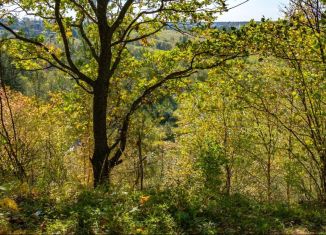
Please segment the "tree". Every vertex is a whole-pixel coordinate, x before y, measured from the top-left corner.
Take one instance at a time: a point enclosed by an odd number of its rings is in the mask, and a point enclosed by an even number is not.
[[[157,71],[155,75],[157,79],[146,84],[136,98],[131,102],[115,127],[116,137],[112,140],[108,140],[108,128],[107,124],[108,112],[113,112],[107,108],[116,88],[112,84],[118,70],[122,72],[129,69],[120,65],[127,62],[128,54],[127,47],[130,43],[138,41],[147,42],[151,36],[166,28],[172,28],[178,30],[194,30],[193,26],[198,25],[203,28],[205,22],[209,23],[214,20],[215,14],[226,8],[223,0],[215,1],[185,1],[169,0],[137,1],[133,0],[119,1],[100,0],[96,1],[88,0],[46,0],[36,1],[18,0],[10,1],[2,0],[2,19],[0,26],[8,32],[7,38],[2,39],[11,47],[12,53],[18,54],[24,65],[31,66],[35,69],[56,68],[73,78],[79,86],[92,95],[93,103],[93,131],[94,145],[92,163],[95,187],[106,182],[112,168],[122,162],[121,158],[126,146],[127,134],[131,117],[150,95],[170,80],[188,77],[198,69],[207,68],[219,65],[228,59],[239,55],[232,53],[218,55],[211,63],[199,64],[201,57],[216,52],[198,45],[197,51],[172,62],[173,67],[168,70]],[[41,18],[45,28],[44,33],[32,36],[26,35],[20,31],[15,30],[10,26],[15,20],[13,8],[18,12],[22,12],[26,15]],[[78,51],[74,45],[79,42],[85,49],[84,58],[77,57]],[[74,37],[74,32],[78,32],[78,37]],[[185,51],[190,51],[185,47]]]
[[[12,168],[14,173],[18,179],[23,180],[26,175],[26,172],[23,164],[19,158],[19,150],[21,147],[21,142],[18,138],[16,125],[13,113],[6,86],[5,85],[3,79],[5,72],[2,63],[2,54],[0,51],[0,113],[0,121],[1,125],[0,130],[0,136],[1,142],[0,147],[4,149],[1,158],[2,164],[4,165],[3,168]],[[3,159],[8,159],[9,164],[3,164],[6,163]]]
[[[287,13],[286,19],[275,22],[267,21],[260,24],[249,24],[246,31],[252,43],[252,51],[266,60],[266,55],[270,56],[285,64],[281,67],[274,69],[279,71],[280,75],[283,79],[279,78],[274,91],[271,91],[270,96],[280,96],[282,100],[278,108],[270,107],[264,97],[269,97],[263,92],[251,92],[254,96],[249,103],[259,111],[267,114],[283,129],[289,134],[289,138],[287,150],[290,156],[298,161],[306,171],[313,183],[317,195],[321,201],[325,201],[326,195],[326,162],[325,151],[326,147],[325,130],[325,83],[325,24],[323,23],[325,19],[325,6],[320,0],[293,0]],[[293,148],[294,141],[301,147],[297,148]]]

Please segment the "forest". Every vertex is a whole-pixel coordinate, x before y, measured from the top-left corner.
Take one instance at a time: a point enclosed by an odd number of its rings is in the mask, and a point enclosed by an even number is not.
[[[247,0],[235,5],[223,0],[0,0],[0,234],[326,234],[326,0],[291,0],[282,10],[282,17],[277,20],[263,18],[259,21],[220,23],[219,15],[245,5]]]

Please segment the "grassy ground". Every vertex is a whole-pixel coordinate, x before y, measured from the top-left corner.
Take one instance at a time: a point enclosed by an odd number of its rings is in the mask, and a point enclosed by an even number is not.
[[[266,204],[258,203],[240,195],[227,196],[206,194],[205,192],[178,189],[159,191],[150,191],[138,192],[118,190],[88,190],[82,189],[71,191],[68,186],[44,193],[31,189],[26,186],[8,189],[2,186],[0,197],[0,234],[82,234],[281,234],[326,234],[326,210],[315,204],[296,206],[290,206],[279,204]]]

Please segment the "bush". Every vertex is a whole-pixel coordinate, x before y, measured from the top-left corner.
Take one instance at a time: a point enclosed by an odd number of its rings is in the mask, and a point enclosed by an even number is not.
[[[19,196],[6,194],[0,200],[7,198],[14,200],[17,205],[18,210],[0,212],[0,224],[2,233],[11,233],[18,230],[30,233],[69,234],[73,233],[80,234],[251,234],[290,233],[297,229],[301,231],[320,232],[325,231],[326,219],[326,210],[317,207],[295,206],[291,207],[281,204],[270,204],[258,203],[238,194],[230,196],[218,194],[204,193],[204,189],[196,190],[177,187],[159,191],[153,190],[141,192],[137,191],[107,190],[85,190],[76,191],[77,197],[58,194],[56,200],[45,194]]]

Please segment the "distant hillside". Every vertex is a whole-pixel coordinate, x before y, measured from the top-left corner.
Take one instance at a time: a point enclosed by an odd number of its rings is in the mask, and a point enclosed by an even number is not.
[[[39,20],[35,20],[27,18],[25,18],[17,21],[11,25],[11,29],[12,27],[16,32],[20,31],[25,33],[26,35],[33,36],[38,35],[44,32],[44,27],[43,22]],[[232,28],[230,27],[239,28],[249,22],[216,22],[215,24],[214,22],[214,27],[219,28]],[[2,35],[6,34],[5,30],[1,27],[0,28],[0,35]],[[46,32],[46,34],[51,34],[51,32]]]
[[[29,36],[33,36],[38,35],[44,32],[44,26],[42,21],[38,20],[33,20],[28,18],[24,18],[24,19],[16,21],[9,26],[13,29],[15,30],[13,31],[19,32],[19,31],[23,32],[27,35]],[[0,35],[3,35],[7,33],[3,28],[3,27],[0,26]]]
[[[216,22],[214,25],[214,27],[219,28],[232,28],[232,27],[236,28],[240,28],[240,27],[245,25],[249,22],[245,21],[240,21],[242,22]]]

